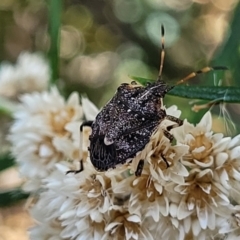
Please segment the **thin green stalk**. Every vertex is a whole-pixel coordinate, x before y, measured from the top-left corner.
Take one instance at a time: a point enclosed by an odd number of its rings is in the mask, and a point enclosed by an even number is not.
[[[214,60],[213,60],[211,65],[214,66],[227,66],[229,69],[232,75],[233,82],[239,85],[240,73],[239,65],[240,61],[240,54],[239,50],[240,40],[240,33],[239,29],[240,17],[240,3],[238,3],[238,4],[234,10],[233,15],[232,22],[231,22],[229,31],[230,35],[228,37],[226,42],[222,48],[219,48],[219,50],[217,54],[215,54]]]
[[[6,190],[0,190],[0,207],[6,207],[16,203],[21,200],[23,200],[29,197],[29,193],[27,193],[23,192],[20,188],[14,188],[16,189]]]
[[[52,74],[50,83],[51,85],[56,84],[57,81],[59,77],[59,56],[60,36],[61,17],[62,7],[62,0],[49,0],[49,29],[50,41],[51,41],[50,45],[49,56]]]
[[[2,153],[0,156],[0,171],[2,171],[6,170],[6,169],[14,166],[15,164],[14,158],[13,158],[9,152],[5,153]]]

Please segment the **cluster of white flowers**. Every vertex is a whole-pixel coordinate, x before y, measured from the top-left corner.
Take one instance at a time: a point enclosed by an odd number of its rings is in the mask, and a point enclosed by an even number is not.
[[[75,92],[70,95],[66,102],[57,89],[54,86],[49,92],[45,91],[41,93],[37,92],[25,94],[20,97],[21,103],[18,110],[14,113],[15,121],[10,130],[9,140],[12,142],[12,153],[19,165],[19,170],[22,177],[27,179],[23,188],[27,191],[36,191],[40,189],[42,185],[41,181],[50,174],[55,167],[55,164],[63,160],[74,160],[79,159],[79,138],[80,132],[79,128],[82,122],[83,118],[93,117],[97,110],[94,105],[84,98],[82,100],[83,106],[79,105],[79,95]],[[83,107],[85,110],[85,117],[83,114]]]
[[[97,112],[96,107],[88,100],[83,97],[81,106],[75,92],[65,101],[56,88],[52,88],[50,92],[36,93],[23,95],[21,99],[22,105],[15,115],[15,121],[11,129],[10,139],[13,145],[12,151],[19,165],[20,173],[26,180],[25,189],[29,191],[42,190],[30,212],[38,224],[30,230],[30,235],[33,240],[82,239],[151,239],[177,240],[204,239],[240,239],[240,135],[233,138],[225,137],[221,134],[212,132],[212,119],[209,111],[196,126],[185,121],[183,125],[172,130],[176,143],[170,143],[161,130],[169,124],[166,119],[162,123],[151,137],[149,142],[142,151],[138,153],[131,163],[106,172],[97,172],[91,164],[88,154],[90,128],[84,128],[83,135],[83,149],[79,148],[79,127],[84,119],[93,120]],[[72,173],[66,174],[69,170],[77,169],[81,154],[84,159],[84,170],[77,174]],[[136,170],[138,163],[141,159],[145,160],[144,166],[141,176],[136,176],[131,173]],[[173,106],[167,109],[168,114],[179,117],[180,111]]]
[[[43,91],[47,89],[50,78],[50,70],[49,66],[47,62],[41,54],[24,52],[20,54],[20,55],[15,66],[8,63],[2,63],[0,67],[0,96],[10,98],[17,98],[21,94],[36,91]]]

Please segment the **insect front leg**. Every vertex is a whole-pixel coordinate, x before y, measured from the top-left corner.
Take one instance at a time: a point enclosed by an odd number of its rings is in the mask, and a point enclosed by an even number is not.
[[[88,127],[92,127],[92,125],[93,121],[86,121],[82,123],[80,127],[80,132],[84,131],[83,130],[83,127],[88,126]]]
[[[173,128],[178,127],[182,125],[183,125],[183,120],[180,119],[176,117],[170,115],[166,115],[165,119],[169,120],[176,123],[177,124],[172,125],[168,127],[167,128],[168,132],[169,131]]]
[[[67,174],[72,173],[76,174],[82,172],[84,170],[83,161],[83,141],[82,143],[83,137],[83,128],[87,126],[87,127],[91,127],[93,122],[94,121],[86,121],[82,123],[80,127],[80,168],[77,170],[70,170],[65,173]]]
[[[167,160],[163,154],[161,154],[162,159],[163,159],[167,166],[167,168],[170,167],[170,166]]]
[[[170,143],[173,141],[174,137],[173,136],[168,130],[162,129],[163,131],[164,136],[169,139]]]
[[[136,177],[141,176],[142,171],[144,166],[144,160],[141,159],[138,164],[137,168],[135,172],[135,176],[138,176]]]
[[[77,170],[70,170],[65,173],[67,174],[72,173],[76,174],[82,172],[84,169],[83,165],[83,161],[81,158],[80,163],[80,168]]]
[[[172,134],[170,132],[171,129],[178,127],[182,125],[183,125],[183,121],[180,119],[176,117],[170,115],[166,115],[165,119],[169,120],[175,123],[175,124],[169,126],[165,129],[162,129],[163,131],[164,136],[168,138],[171,144],[171,142],[172,142],[174,138]],[[161,155],[162,159],[163,159],[167,166],[167,168],[170,166],[165,157],[162,153]]]
[[[171,129],[178,127],[182,125],[183,125],[183,121],[180,119],[176,117],[170,115],[166,115],[165,118],[166,119],[171,121],[175,123],[176,124],[171,125],[166,128],[168,130],[163,129],[163,132],[165,136],[166,137],[168,138],[170,142],[172,142],[174,138],[172,134],[170,132]]]

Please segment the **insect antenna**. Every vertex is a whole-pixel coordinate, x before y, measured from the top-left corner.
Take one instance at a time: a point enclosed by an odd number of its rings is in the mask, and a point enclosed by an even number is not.
[[[165,30],[163,25],[161,25],[161,45],[160,60],[160,64],[159,68],[158,81],[162,79],[161,78],[163,67],[165,55],[164,42],[164,38]]]
[[[176,84],[177,85],[181,84],[196,76],[200,74],[210,72],[208,71],[221,70],[228,70],[228,68],[224,66],[216,66],[214,67],[205,67],[202,69],[191,73],[184,78],[178,81]]]

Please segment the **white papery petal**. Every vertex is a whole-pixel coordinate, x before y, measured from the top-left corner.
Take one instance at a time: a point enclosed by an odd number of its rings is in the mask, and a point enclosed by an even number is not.
[[[159,209],[160,213],[164,216],[167,216],[168,215],[170,210],[169,209],[169,202],[167,198],[168,197],[163,197],[159,199],[158,198],[159,204]]]
[[[201,207],[198,203],[196,206],[197,211],[197,215],[199,220],[200,225],[202,229],[206,229],[208,222],[208,212],[206,207],[205,205],[202,209]]]
[[[238,147],[233,148],[230,153],[230,157],[231,159],[235,159],[240,157],[240,146],[236,146]]]
[[[181,112],[177,107],[176,105],[172,105],[172,106],[166,109],[167,116],[168,115],[174,116],[178,118],[179,118],[181,114]]]
[[[223,153],[218,153],[215,157],[215,162],[218,167],[223,165],[227,160],[228,158],[228,154],[225,152],[221,152]]]
[[[105,227],[105,231],[109,231],[115,227],[119,225],[121,225],[121,223],[117,222],[113,222],[109,224]]]
[[[220,175],[220,181],[223,186],[227,189],[230,189],[229,180],[229,176],[226,170],[224,169],[223,169],[220,174],[219,177]]]
[[[203,162],[199,161],[195,159],[194,158],[194,163],[199,166],[203,168],[211,167],[213,164],[214,160],[212,156],[209,156],[208,159],[210,161]]]
[[[233,168],[232,171],[232,176],[235,180],[240,181],[240,172]]]
[[[132,215],[127,218],[128,221],[137,223],[138,221],[138,223],[142,221],[141,220],[140,216],[136,215]]]
[[[191,217],[187,217],[183,218],[184,228],[184,230],[187,234],[191,228]]]
[[[214,230],[216,226],[216,216],[212,209],[210,207],[208,210],[208,220],[207,225],[209,229]]]
[[[193,208],[188,209],[190,208],[188,207],[186,202],[183,199],[180,204],[177,211],[177,218],[180,220],[185,219],[190,215],[192,214],[192,210]]]
[[[201,120],[197,126],[200,126],[206,129],[206,132],[210,131],[212,126],[212,117],[210,112],[208,112],[210,111],[206,112],[204,116],[203,116]]]
[[[88,98],[84,97],[83,96],[81,100],[82,102],[82,106],[84,114],[87,120],[95,120],[96,117],[99,112],[99,111],[95,105],[90,101],[89,100]]]
[[[229,145],[228,143],[228,148],[231,149],[235,147],[240,145],[240,134],[236,136],[230,141]]]
[[[226,138],[221,139],[221,141],[215,143],[214,145],[214,149],[213,153],[216,154],[223,151],[227,148],[228,145],[231,140],[231,139],[230,137],[226,137]]]
[[[195,218],[192,222],[192,231],[194,236],[198,236],[199,232],[200,234],[201,228],[199,221],[196,219]]]

